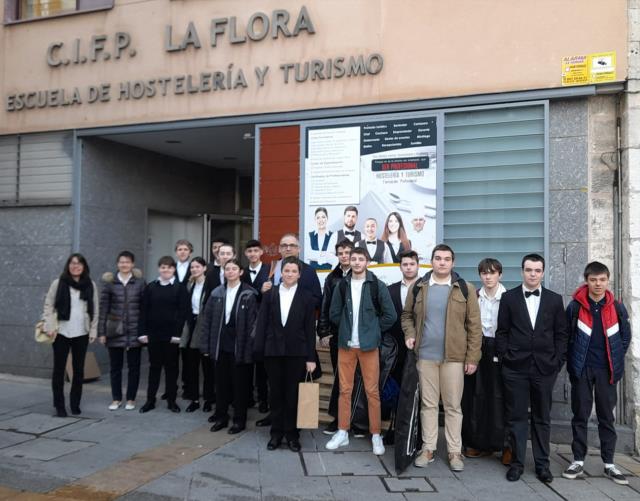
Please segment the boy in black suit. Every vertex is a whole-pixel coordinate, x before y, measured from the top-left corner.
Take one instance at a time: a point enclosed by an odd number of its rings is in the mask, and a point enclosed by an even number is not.
[[[567,350],[568,334],[563,302],[561,296],[541,286],[545,265],[544,258],[537,254],[528,254],[521,260],[523,283],[505,293],[500,302],[496,335],[496,353],[502,363],[506,410],[513,451],[511,466],[507,473],[508,481],[517,481],[523,472],[526,449],[528,408],[531,407],[531,435],[536,474],[539,480],[545,483],[551,483],[553,479],[549,467],[550,415],[553,388],[559,371],[564,363]]]
[[[260,241],[253,239],[247,242],[244,253],[249,263],[247,270],[241,277],[242,281],[254,288],[258,293],[258,303],[260,302],[262,294],[261,292],[262,286],[269,278],[269,266],[262,263],[261,259],[264,252]],[[252,374],[250,386],[249,401],[253,401],[254,381],[255,375],[255,386],[257,387],[258,405],[258,409],[260,413],[265,413],[269,411],[268,400],[268,392],[267,375],[265,370],[263,361],[256,361],[252,370]]]

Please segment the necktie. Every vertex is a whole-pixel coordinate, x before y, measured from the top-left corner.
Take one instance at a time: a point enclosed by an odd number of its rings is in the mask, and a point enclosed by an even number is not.
[[[355,236],[355,231],[344,231],[345,235]]]
[[[377,241],[375,240],[373,241],[367,241],[366,244],[369,245],[376,245],[377,243]]]
[[[249,269],[249,272],[252,274],[256,274],[257,272],[257,270],[251,269]]]
[[[529,298],[532,295],[536,296],[540,296],[540,291],[541,290],[537,289],[533,291],[525,291],[525,298]]]

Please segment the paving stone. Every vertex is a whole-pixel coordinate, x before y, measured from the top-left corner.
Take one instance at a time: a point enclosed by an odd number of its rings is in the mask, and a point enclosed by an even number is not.
[[[319,452],[315,453],[302,453],[306,467],[307,473],[310,476],[378,475],[386,475],[386,471],[379,459],[370,452]]]
[[[380,478],[373,477],[369,478],[355,477],[329,477],[328,479],[335,501],[404,501],[406,497],[401,493],[392,493],[388,492]],[[425,501],[425,494],[421,494],[423,501]]]
[[[434,490],[433,486],[427,482],[426,478],[414,477],[404,477],[402,478],[382,478],[382,482],[390,492],[397,492],[401,493],[408,492],[433,492]]]
[[[46,492],[61,486],[67,483],[68,479],[63,477],[44,474],[37,471],[31,468],[17,467],[10,467],[5,464],[4,458],[0,470],[0,485],[20,490],[27,488],[32,492]]]
[[[0,429],[36,434],[41,434],[76,422],[80,419],[70,417],[64,418],[60,418],[49,415],[37,413],[31,413],[5,420],[0,422]]]
[[[64,441],[56,439],[40,438],[7,448],[0,451],[0,455],[4,456],[19,457],[44,461],[48,461],[77,451],[95,445],[94,443],[74,441]]]
[[[430,493],[404,493],[404,498],[408,501],[469,501],[478,499],[474,495],[459,479],[455,477],[451,479],[443,478],[430,478],[429,482],[434,488],[434,492]]]
[[[629,486],[625,486],[617,484],[610,479],[602,477],[604,478],[589,478],[585,479],[585,482],[601,491],[605,495],[614,500],[636,500],[640,499],[640,493]]]
[[[35,436],[27,434],[21,433],[17,433],[6,431],[0,431],[0,449],[12,446],[30,440],[34,440]]]
[[[299,478],[294,481],[288,481],[274,482],[268,485],[261,483],[260,487],[261,499],[265,501],[303,500],[308,501],[335,500],[328,478]]]

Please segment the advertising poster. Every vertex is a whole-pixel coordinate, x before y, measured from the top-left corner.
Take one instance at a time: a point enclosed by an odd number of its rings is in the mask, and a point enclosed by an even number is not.
[[[436,241],[436,116],[331,126],[310,127],[306,129],[303,231],[303,260],[317,270],[321,278],[338,264],[334,245],[346,237],[360,246],[366,246],[372,258],[370,269],[388,285],[401,279],[398,254],[404,250],[413,249],[419,254],[422,274],[430,260],[431,251]]]

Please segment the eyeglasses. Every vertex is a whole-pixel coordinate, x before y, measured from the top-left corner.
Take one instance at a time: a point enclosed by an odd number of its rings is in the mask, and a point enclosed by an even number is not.
[[[282,249],[294,249],[299,247],[299,245],[294,243],[292,244],[282,244],[282,243],[278,246]]]

